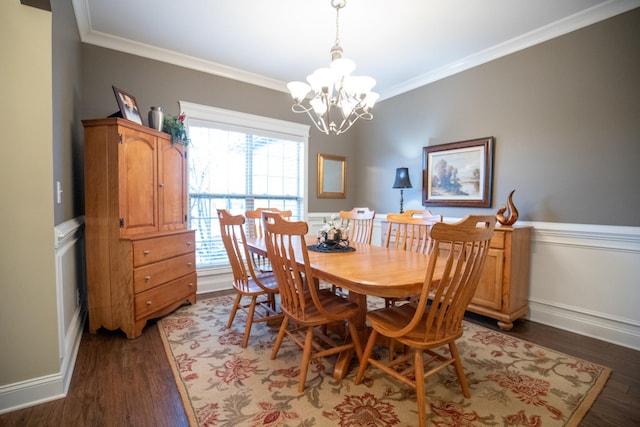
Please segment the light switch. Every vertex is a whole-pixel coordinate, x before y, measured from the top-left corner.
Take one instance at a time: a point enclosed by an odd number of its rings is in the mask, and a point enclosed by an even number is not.
[[[57,186],[57,203],[60,204],[61,202],[61,195],[63,191],[61,186],[61,182],[59,181],[56,182]]]

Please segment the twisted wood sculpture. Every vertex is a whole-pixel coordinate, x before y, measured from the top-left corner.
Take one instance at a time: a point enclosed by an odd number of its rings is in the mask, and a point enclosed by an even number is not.
[[[518,211],[516,207],[513,202],[512,197],[515,191],[514,189],[508,197],[507,205],[503,205],[498,211],[496,215],[497,220],[503,225],[509,226],[514,224],[518,218]],[[506,217],[503,213],[507,212]]]

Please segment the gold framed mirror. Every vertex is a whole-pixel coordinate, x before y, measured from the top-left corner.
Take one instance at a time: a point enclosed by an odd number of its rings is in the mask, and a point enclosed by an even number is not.
[[[317,197],[322,198],[346,198],[346,157],[326,154],[318,154],[318,176]]]

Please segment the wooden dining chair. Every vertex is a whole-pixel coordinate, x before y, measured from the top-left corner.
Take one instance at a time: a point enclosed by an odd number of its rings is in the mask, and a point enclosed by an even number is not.
[[[437,223],[433,225],[429,247],[427,251],[429,255],[424,285],[417,302],[378,309],[367,313],[367,320],[372,328],[355,381],[359,385],[369,363],[400,381],[416,389],[416,396],[420,426],[426,426],[425,378],[447,366],[453,364],[464,396],[469,399],[470,394],[460,357],[455,341],[463,335],[462,321],[464,313],[474,294],[484,266],[496,220],[493,215],[478,216],[470,215],[455,224]],[[372,357],[374,345],[380,335],[397,341],[414,351],[391,355],[387,363]],[[449,353],[433,350],[447,344]],[[413,365],[413,369],[393,369],[408,364]],[[425,373],[425,365],[429,366],[434,362],[438,362],[438,366],[430,367]]]
[[[284,211],[271,207],[265,208],[258,208],[254,210],[248,210],[244,213],[247,219],[247,233],[250,238],[263,238],[264,235],[261,216],[261,212],[265,210],[278,213],[285,218],[289,218],[293,215],[291,210]],[[271,267],[268,258],[258,254],[252,253],[251,258],[255,269],[260,272],[271,272]]]
[[[349,233],[349,241],[356,243],[371,244],[375,216],[375,212],[366,207],[356,207],[349,211],[340,211],[339,214],[343,226],[348,223]]]
[[[242,346],[246,348],[253,323],[275,320],[284,316],[277,311],[276,296],[278,292],[277,281],[272,273],[257,274],[254,269],[250,253],[247,246],[244,229],[245,219],[244,215],[233,215],[225,209],[217,209],[222,239],[233,273],[233,285],[237,293],[226,327],[230,329],[239,309],[244,311],[247,317]],[[249,303],[243,302],[243,298],[249,298]]]
[[[328,289],[320,289],[311,269],[305,237],[308,231],[308,225],[305,221],[288,222],[276,213],[264,211],[262,215],[268,257],[271,261],[280,291],[281,307],[284,317],[271,354],[271,360],[276,358],[285,335],[303,350],[298,391],[304,391],[310,360],[333,355],[345,351],[350,351],[354,348],[359,360],[362,350],[355,324],[351,321],[357,315],[359,308],[358,304],[336,295]],[[327,325],[334,322],[347,322],[349,333],[342,344],[336,342],[337,337],[327,335]]]
[[[262,221],[261,216],[262,211],[266,210],[279,213],[282,217],[287,218],[291,218],[292,214],[292,210],[281,210],[277,208],[269,207],[264,207],[260,208],[256,208],[255,210],[248,210],[244,213],[247,219],[247,233],[249,237],[256,238],[263,238],[264,236]]]
[[[402,213],[393,213],[393,215],[397,215],[402,217],[419,218],[436,220],[440,215],[433,214],[433,212],[429,210],[414,210],[410,209],[405,211]]]
[[[340,211],[339,216],[342,228],[348,224],[349,234],[349,242],[367,244],[371,244],[374,224],[375,212],[367,207],[356,207],[349,211]],[[331,286],[333,293],[342,292],[340,288],[333,285]]]
[[[383,246],[415,252],[419,252],[424,253],[428,246],[429,232],[432,225],[443,220],[442,215],[437,215],[428,210],[409,210],[401,214],[391,213],[387,214],[387,218],[388,226]]]
[[[429,247],[430,231],[433,224],[444,221],[442,215],[433,214],[430,210],[408,210],[401,214],[389,213],[387,216],[388,226],[383,246],[403,250],[420,253],[425,253]],[[396,304],[400,301],[407,301],[412,297],[400,299],[394,298],[385,298],[385,306],[390,306]]]

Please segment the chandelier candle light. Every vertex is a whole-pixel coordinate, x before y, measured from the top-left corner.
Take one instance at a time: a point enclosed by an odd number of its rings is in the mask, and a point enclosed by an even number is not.
[[[297,81],[290,82],[287,86],[295,102],[291,110],[297,113],[307,113],[319,130],[326,134],[338,135],[347,131],[358,119],[371,120],[373,117],[370,111],[379,97],[377,93],[371,91],[376,83],[372,77],[350,75],[356,66],[353,61],[342,57],[343,51],[339,43],[339,12],[346,4],[346,0],[332,0],[331,4],[336,10],[336,35],[335,44],[331,49],[331,61],[330,68],[321,68],[316,70],[306,78],[308,83]]]

